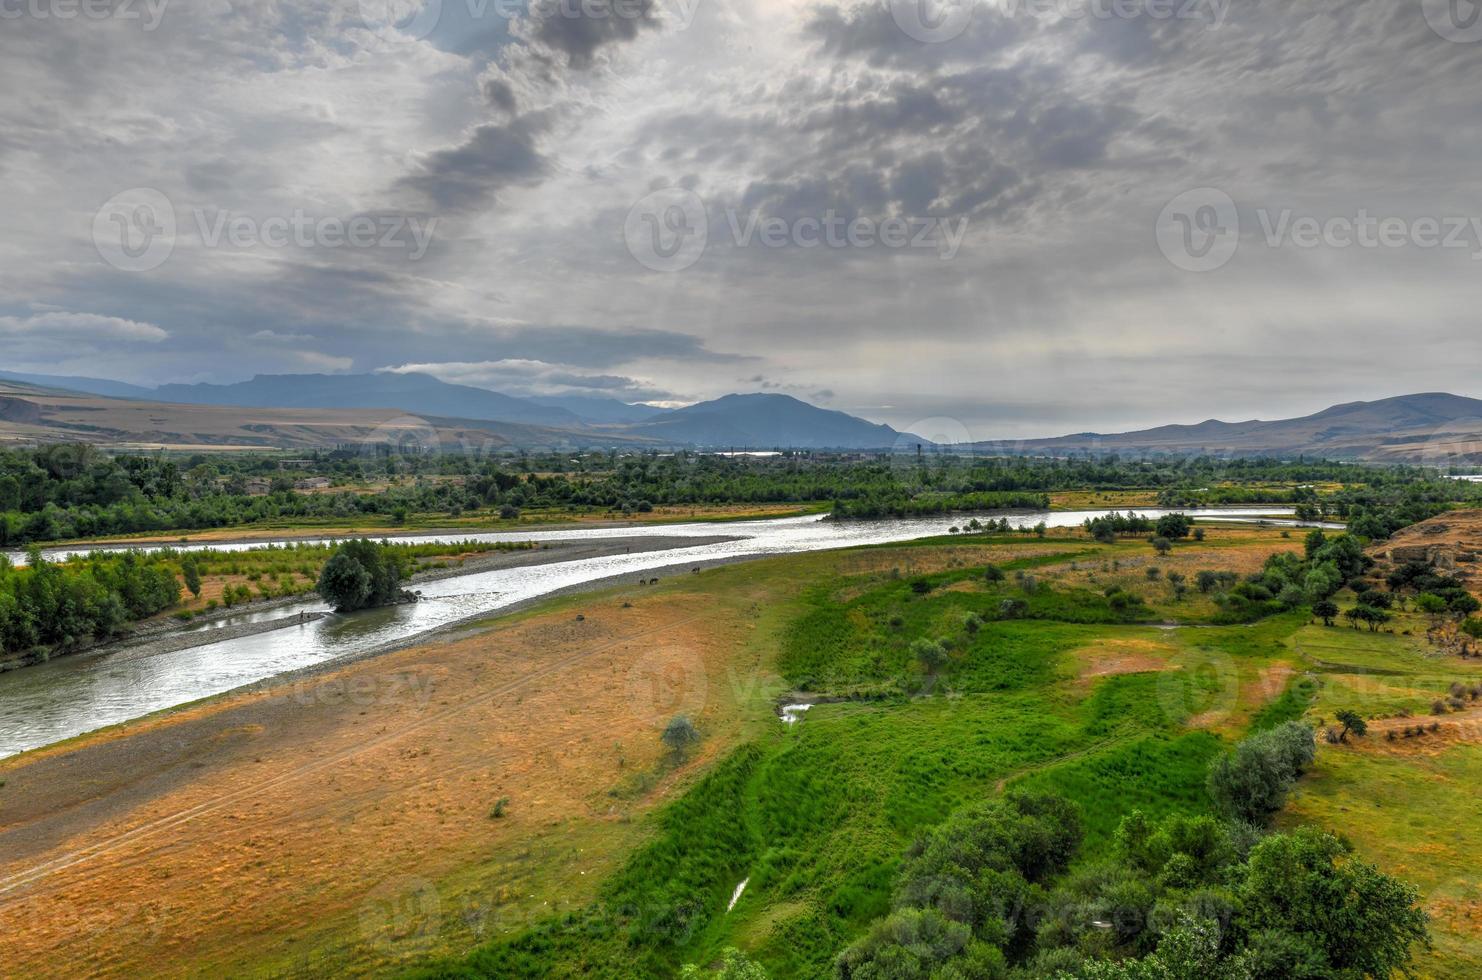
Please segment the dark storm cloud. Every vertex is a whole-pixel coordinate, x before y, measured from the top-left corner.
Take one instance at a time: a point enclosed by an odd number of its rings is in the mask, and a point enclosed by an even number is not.
[[[573,4],[566,0],[532,0],[530,23],[527,36],[542,48],[559,54],[571,68],[586,69],[591,67],[599,50],[606,46],[632,41],[643,31],[659,27],[654,0],[600,0],[587,4]]]
[[[439,210],[464,211],[483,208],[494,201],[499,191],[507,187],[536,183],[550,171],[551,163],[536,146],[536,141],[548,127],[548,116],[526,116],[507,125],[488,124],[477,127],[463,144],[430,154],[417,172],[402,179],[402,185],[422,194]]]
[[[527,15],[511,24],[508,37],[497,37],[497,59],[479,79],[480,93],[486,105],[496,110],[504,121],[479,125],[459,144],[433,153],[398,183],[422,195],[438,209],[466,213],[489,207],[505,187],[537,184],[551,172],[552,162],[540,143],[549,137],[564,111],[560,94],[567,73],[591,70],[601,49],[633,41],[641,32],[659,27],[653,0],[600,0],[577,4],[564,0],[533,0]]]
[[[432,363],[491,384],[681,399],[756,385],[834,401],[906,428],[929,415],[962,418],[979,438],[1201,418],[1282,414],[1301,390],[1329,400],[1364,397],[1402,377],[1413,388],[1466,388],[1479,353],[1473,311],[1482,300],[1474,259],[1418,249],[1385,254],[1266,248],[1251,226],[1229,268],[1197,278],[1161,256],[1151,227],[1175,193],[1208,185],[1227,191],[1243,209],[1476,215],[1482,135],[1476,112],[1482,45],[1446,42],[1428,27],[1417,0],[1232,1],[1221,23],[1157,18],[1151,0],[1122,17],[1046,18],[984,0],[961,37],[928,45],[899,28],[885,2],[702,0],[686,26],[645,2],[630,19],[568,17],[580,2],[504,20],[449,0],[431,42],[366,28],[352,1],[214,6],[171,2],[155,33],[127,24],[9,19],[0,33],[0,90],[24,94],[0,104],[0,316],[10,317],[5,353],[44,373],[126,374],[131,381],[236,380],[260,371],[362,370]],[[103,263],[89,236],[98,205],[131,186],[166,192],[189,225],[188,208],[237,208],[254,215],[378,213],[398,205],[444,221],[420,264],[381,250],[244,251],[212,250],[183,230],[171,261],[152,273],[123,273]],[[725,209],[783,217],[937,215],[972,219],[953,262],[866,249],[733,247]],[[650,275],[624,247],[624,219],[660,181],[696,190],[710,210],[710,249],[691,270]]]

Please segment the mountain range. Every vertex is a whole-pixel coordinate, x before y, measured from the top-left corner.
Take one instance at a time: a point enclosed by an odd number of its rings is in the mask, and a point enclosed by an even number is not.
[[[1108,453],[1143,455],[1298,456],[1389,462],[1427,462],[1436,464],[1482,460],[1482,401],[1446,393],[1425,393],[1341,404],[1307,416],[1287,420],[1230,422],[1211,420],[1192,425],[1170,425],[1119,434],[1084,433],[1048,439],[1030,440],[1014,444],[1014,452],[1033,454]]]
[[[448,438],[513,446],[886,450],[932,445],[918,436],[776,393],[734,394],[674,410],[586,396],[517,397],[412,372],[347,375],[262,375],[234,385],[170,384],[153,389],[104,379],[0,372],[15,383],[0,386],[0,440],[82,439],[117,444],[281,446],[310,447],[372,439],[388,426],[406,428],[411,416]],[[1301,418],[1169,425],[1127,433],[1082,433],[1052,438],[951,447],[956,451],[1060,456],[1085,454],[1315,457],[1383,462],[1482,463],[1482,401],[1445,393],[1425,393],[1338,405]]]
[[[103,379],[0,372],[0,376],[53,395],[51,420],[68,434],[90,429],[98,440],[130,443],[209,444],[223,438],[237,445],[267,445],[275,438],[287,445],[321,445],[332,428],[342,441],[356,422],[347,412],[372,412],[368,432],[400,416],[417,416],[442,432],[465,428],[493,434],[515,446],[636,446],[716,448],[887,450],[903,440],[923,441],[885,426],[778,394],[736,394],[674,410],[590,397],[519,398],[475,387],[451,384],[421,373],[386,373],[351,375],[263,375],[233,385],[169,384],[153,389]],[[153,405],[148,432],[106,425],[106,407],[90,404],[85,422],[77,399],[55,398],[70,392],[119,400],[113,416],[139,418],[141,405]],[[244,424],[245,433],[227,435],[232,419],[244,413],[209,414],[210,424],[202,427],[209,413],[171,411],[167,406],[254,409],[252,414],[279,413]],[[37,415],[37,401],[19,404],[26,391],[10,391],[9,419],[25,418],[30,426],[44,424],[46,412]],[[331,413],[333,422],[318,419],[315,413]],[[527,427],[515,433],[506,426]]]

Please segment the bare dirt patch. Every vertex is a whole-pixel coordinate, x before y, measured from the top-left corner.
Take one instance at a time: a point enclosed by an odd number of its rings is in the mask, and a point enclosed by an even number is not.
[[[1156,639],[1120,638],[1097,643],[1072,653],[1082,665],[1078,676],[1081,682],[1089,684],[1100,678],[1127,674],[1157,672],[1179,669],[1173,659],[1178,651],[1170,644]]]
[[[1475,707],[1439,716],[1429,715],[1400,718],[1375,719],[1367,722],[1368,734],[1361,738],[1352,736],[1339,747],[1352,747],[1360,751],[1392,755],[1437,755],[1456,745],[1482,743],[1482,707]],[[1421,735],[1405,737],[1403,733],[1419,727],[1425,730]],[[1430,729],[1432,724],[1440,726],[1433,733]],[[1388,736],[1392,731],[1396,735],[1392,741]]]

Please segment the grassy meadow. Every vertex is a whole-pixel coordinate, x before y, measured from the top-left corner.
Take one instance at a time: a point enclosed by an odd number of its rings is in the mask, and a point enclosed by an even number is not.
[[[768,630],[754,637],[768,679],[732,705],[747,720],[713,764],[695,768],[685,793],[645,815],[643,840],[595,890],[595,900],[560,916],[512,915],[509,928],[465,957],[448,957],[421,975],[639,977],[675,975],[684,963],[715,964],[726,947],[739,947],[776,977],[830,977],[835,955],[888,910],[896,872],[912,839],[962,805],[1018,787],[1058,791],[1080,804],[1088,834],[1081,854],[1093,855],[1134,808],[1152,815],[1207,812],[1206,771],[1211,760],[1245,734],[1296,718],[1328,722],[1344,706],[1378,717],[1407,710],[1420,717],[1449,685],[1479,671],[1456,658],[1439,659],[1424,648],[1422,617],[1402,614],[1381,634],[1311,625],[1301,612],[1239,625],[1213,626],[1214,603],[1195,591],[1176,593],[1165,576],[1171,568],[1253,571],[1271,552],[1301,549],[1300,533],[1228,526],[1157,557],[1143,540],[1104,545],[1073,535],[952,538],[840,553],[771,559],[710,572],[663,588],[751,596],[768,607]],[[1371,737],[1321,747],[1315,772],[1302,782],[1283,823],[1311,822],[1350,836],[1364,857],[1419,884],[1430,903],[1437,947],[1418,961],[1424,976],[1474,976],[1478,894],[1467,881],[1468,786],[1480,764],[1474,737],[1444,732],[1411,742]],[[778,687],[818,701],[793,727],[775,721]],[[1435,797],[1436,808],[1400,806],[1420,794]],[[920,656],[921,639],[936,640],[941,654]],[[1112,602],[1114,590],[1138,596],[1132,606]],[[701,717],[702,734],[721,720]]]

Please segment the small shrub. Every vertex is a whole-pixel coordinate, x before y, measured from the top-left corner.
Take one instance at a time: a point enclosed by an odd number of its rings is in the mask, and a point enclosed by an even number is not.
[[[505,816],[507,808],[510,802],[509,797],[501,797],[495,804],[490,813],[491,819],[501,819]]]
[[[677,755],[681,755],[700,738],[698,731],[687,716],[678,715],[669,722],[661,736],[662,743]]]

